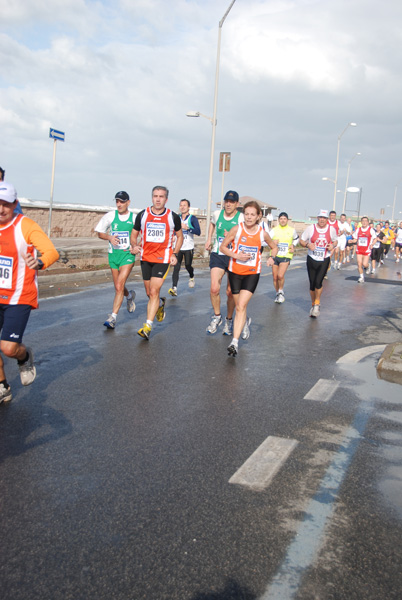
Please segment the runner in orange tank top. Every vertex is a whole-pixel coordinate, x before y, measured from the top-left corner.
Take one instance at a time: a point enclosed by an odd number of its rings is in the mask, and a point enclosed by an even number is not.
[[[0,182],[0,327],[1,333],[0,350],[6,357],[17,359],[22,385],[30,385],[36,377],[36,370],[33,360],[33,351],[22,344],[22,339],[29,317],[31,310],[38,307],[37,271],[48,267],[58,259],[59,255],[52,243],[36,222],[20,214],[15,216],[14,212],[17,205],[17,194],[15,189],[10,183]],[[0,402],[9,402],[12,398],[11,390],[6,378],[3,361],[0,355]],[[41,255],[39,260],[37,257],[37,249]]]
[[[232,228],[226,235],[220,246],[220,251],[230,257],[229,268],[229,280],[231,289],[235,302],[235,315],[233,331],[233,340],[227,349],[229,356],[235,357],[238,352],[238,343],[240,335],[245,339],[249,338],[249,326],[252,320],[247,317],[247,306],[257,286],[260,275],[262,261],[261,257],[262,249],[262,242],[266,242],[272,250],[272,254],[267,261],[268,267],[273,265],[278,248],[260,223],[262,212],[259,204],[255,201],[249,201],[244,206],[244,222]],[[248,334],[244,335],[244,328]]]

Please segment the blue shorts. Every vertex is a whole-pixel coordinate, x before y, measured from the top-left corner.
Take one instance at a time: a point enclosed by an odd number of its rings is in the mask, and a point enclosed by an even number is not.
[[[213,251],[210,255],[210,263],[209,265],[210,269],[215,268],[219,268],[225,271],[228,271],[229,261],[230,261],[230,257],[225,255],[221,255]]]
[[[21,343],[22,339],[32,308],[30,305],[10,305],[0,304],[0,320],[1,340],[19,343]]]

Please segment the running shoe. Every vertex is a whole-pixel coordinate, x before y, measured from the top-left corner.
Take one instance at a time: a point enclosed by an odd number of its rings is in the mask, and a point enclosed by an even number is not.
[[[312,306],[310,310],[309,315],[310,317],[314,317],[313,313],[314,309],[314,306]]]
[[[4,384],[5,383],[0,383],[0,404],[3,402],[7,402],[11,401],[12,397],[11,389],[9,385],[7,388]]]
[[[225,323],[222,332],[223,335],[232,335],[233,329],[233,320],[226,317],[225,319]]]
[[[109,329],[114,329],[116,325],[116,318],[111,315],[109,315],[107,320],[104,322],[104,326],[108,328]]]
[[[127,297],[127,310],[129,313],[133,313],[134,312],[136,307],[135,302],[136,292],[133,290],[132,290],[128,293],[131,294],[131,298]]]
[[[195,284],[195,282],[194,277],[192,278],[190,278],[188,285],[190,288],[194,288]]]
[[[250,336],[250,330],[251,318],[247,317],[246,320],[243,330],[241,334],[241,338],[244,340],[247,340]]]
[[[211,334],[215,334],[219,326],[222,322],[222,318],[221,315],[218,316],[214,314],[209,325],[206,330],[207,332]]]
[[[369,265],[366,269],[366,275],[370,275],[371,271],[370,266]]]
[[[362,273],[358,279],[358,283],[364,283],[365,281],[364,276]]]
[[[277,303],[279,303],[279,291],[276,295],[274,302]]]
[[[341,268],[341,264],[339,261],[337,264],[337,270],[340,270]]]
[[[237,355],[238,351],[238,346],[232,343],[227,347],[228,355],[234,357]]]
[[[283,292],[278,292],[277,296],[277,300],[275,300],[279,303],[283,303],[285,301],[285,297]]]
[[[373,267],[372,274],[373,276],[376,272],[376,269],[374,268]]]
[[[36,368],[33,362],[34,358],[32,349],[27,347],[26,349],[29,356],[27,361],[22,364],[18,363],[19,373],[20,371],[20,377],[22,385],[26,386],[32,384],[36,377]]]
[[[142,328],[139,329],[137,333],[143,338],[147,340],[149,340],[150,334],[152,329],[151,328],[147,323],[144,323]]]
[[[400,260],[398,257],[396,260],[396,263],[399,263],[400,261]]]
[[[310,316],[314,318],[317,318],[319,316],[320,312],[320,306],[321,305],[317,304],[313,306],[312,309]]]
[[[175,286],[171,288],[168,291],[168,292],[172,297],[176,297],[177,295],[177,287]]]
[[[166,315],[164,307],[165,307],[166,298],[165,297],[161,297],[160,299],[161,303],[156,313],[156,319],[159,323],[160,322],[164,320]]]

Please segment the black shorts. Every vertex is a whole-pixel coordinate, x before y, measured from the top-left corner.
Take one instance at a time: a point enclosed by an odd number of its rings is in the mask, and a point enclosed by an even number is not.
[[[322,288],[324,278],[327,272],[330,262],[330,256],[323,260],[325,261],[320,261],[314,260],[311,256],[307,256],[307,268],[311,291]]]
[[[380,247],[376,248],[372,248],[370,258],[371,256],[371,260],[373,260],[377,262],[380,262],[383,250],[380,245]]]
[[[13,342],[21,343],[23,336],[32,308],[30,305],[10,305],[0,304],[0,320],[1,340]]]
[[[402,249],[402,243],[395,242],[395,248],[397,248]]]
[[[287,257],[279,257],[275,256],[273,260],[274,260],[274,265],[279,266],[279,264],[284,263],[290,263],[291,259]]]
[[[165,275],[170,265],[169,263],[156,263],[141,261],[141,266],[142,276],[144,281],[149,281],[152,277],[160,278],[164,278]]]
[[[261,274],[255,274],[241,275],[228,271],[228,277],[231,289],[233,295],[239,294],[241,290],[247,290],[253,294],[257,286]]]

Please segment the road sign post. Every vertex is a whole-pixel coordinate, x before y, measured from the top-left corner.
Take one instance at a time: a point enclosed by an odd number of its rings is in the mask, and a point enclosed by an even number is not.
[[[231,153],[229,152],[221,152],[220,154],[219,167],[219,171],[222,172],[222,181],[221,198],[221,202],[223,202],[224,192],[224,175],[226,171],[230,171]]]
[[[50,201],[49,208],[48,231],[48,237],[50,237],[51,227],[52,209],[53,201],[54,179],[55,168],[56,156],[56,148],[57,140],[65,142],[65,133],[54,129],[50,128],[49,134],[49,138],[54,139],[53,150],[53,156],[52,171],[51,184]]]

